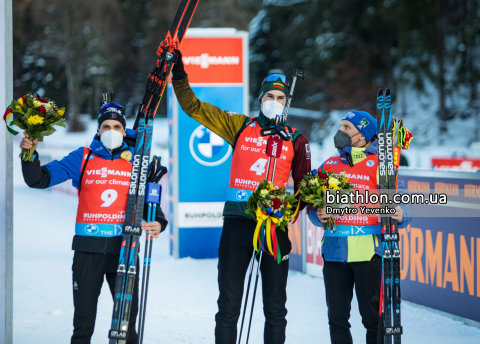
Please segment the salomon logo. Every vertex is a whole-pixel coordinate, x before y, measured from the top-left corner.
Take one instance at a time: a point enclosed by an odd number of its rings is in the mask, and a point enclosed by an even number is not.
[[[169,60],[173,57],[173,54],[169,52],[167,52],[166,55],[166,59]]]
[[[384,134],[379,132],[378,137],[378,150],[379,170],[379,175],[382,176],[386,176],[386,163],[385,150],[384,143],[385,145]]]
[[[394,176],[395,170],[393,162],[393,149],[392,142],[393,142],[392,138],[392,134],[393,133],[389,132],[386,135],[387,151],[387,155],[388,175],[390,176]]]

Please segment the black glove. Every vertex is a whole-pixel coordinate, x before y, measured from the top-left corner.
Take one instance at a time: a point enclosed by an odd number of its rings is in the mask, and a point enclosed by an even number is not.
[[[173,53],[176,57],[176,61],[173,66],[172,71],[172,80],[180,80],[184,79],[187,75],[185,71],[181,53],[178,49],[174,49]],[[159,47],[157,51],[157,55],[160,56],[164,53],[165,48],[162,46],[162,42]]]
[[[174,63],[172,70],[172,80],[180,80],[184,79],[187,75],[186,71],[185,70],[182,58],[182,54],[178,49],[174,49],[174,54],[176,55],[177,59],[176,63]]]

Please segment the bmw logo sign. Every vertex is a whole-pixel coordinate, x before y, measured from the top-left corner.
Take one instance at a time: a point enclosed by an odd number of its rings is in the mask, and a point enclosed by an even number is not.
[[[244,190],[238,190],[236,194],[236,196],[237,200],[242,201],[246,201],[247,197],[248,196],[246,191]]]
[[[98,233],[99,231],[99,227],[97,225],[93,224],[88,224],[85,228],[85,232],[90,235],[94,235]]]
[[[368,160],[366,165],[369,167],[371,167],[375,164],[373,160]]]
[[[194,159],[199,163],[205,166],[216,166],[221,164],[227,160],[230,156],[233,148],[223,139],[202,125],[201,125],[195,129],[191,135],[189,145],[190,151]]]

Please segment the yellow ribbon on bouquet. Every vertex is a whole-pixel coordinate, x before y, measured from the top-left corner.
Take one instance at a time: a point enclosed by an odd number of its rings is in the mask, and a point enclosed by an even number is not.
[[[257,205],[256,215],[257,223],[253,238],[253,244],[255,251],[261,250],[270,254],[276,258],[278,263],[282,262],[281,261],[281,255],[280,250],[276,236],[275,227],[276,224],[281,221],[281,218],[278,218],[266,213]],[[261,230],[265,223],[265,227],[266,247],[263,247],[261,237],[263,237]],[[258,244],[260,244],[260,249],[258,245]]]

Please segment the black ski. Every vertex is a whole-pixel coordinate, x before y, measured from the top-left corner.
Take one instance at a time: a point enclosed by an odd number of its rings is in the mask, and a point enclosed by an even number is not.
[[[134,127],[137,131],[136,143],[126,212],[126,216],[117,275],[111,328],[109,332],[110,344],[121,344],[126,343],[135,280],[137,272],[139,241],[141,234],[141,226],[150,156],[153,127],[153,120],[165,89],[170,71],[176,59],[172,49],[178,49],[189,25],[199,0],[182,0],[166,37],[162,44],[165,51],[157,60],[148,78],[145,94],[138,110]]]
[[[398,225],[398,221],[393,219],[388,215],[381,217],[383,254],[382,255],[382,285],[383,301],[382,310],[383,318],[382,331],[379,331],[379,343],[381,336],[384,336],[384,344],[401,343],[401,338],[402,330],[400,318],[400,259]],[[395,157],[398,152],[398,129],[392,116],[390,90],[386,89],[384,97],[380,88],[377,98],[378,153],[379,163],[379,184],[380,194],[387,195],[389,204],[393,204],[393,198],[396,192],[397,184],[397,171],[396,166],[398,166],[399,154]],[[383,199],[381,204],[382,208],[388,207]]]
[[[400,294],[400,255],[399,244],[398,221],[390,217],[390,232],[392,264],[392,298],[393,324],[392,328],[386,330],[389,334],[394,336],[392,341],[396,344],[400,344],[402,332],[400,306],[401,301]],[[385,99],[385,110],[389,112],[388,121],[388,129],[386,134],[388,175],[389,200],[393,200],[394,195],[397,191],[398,169],[400,157],[400,149],[398,146],[398,124],[392,116],[392,110],[390,104],[390,93]]]
[[[385,108],[391,104],[386,104],[385,99],[389,94],[388,88],[384,96],[382,89],[379,89],[377,95],[377,121],[378,143],[379,186],[379,190],[382,210],[387,206],[381,194],[387,194],[388,186],[387,165],[386,138],[387,120],[385,117]],[[382,240],[382,283],[381,287],[383,296],[380,302],[383,306],[383,310],[380,315],[383,315],[383,326],[381,326],[383,330],[387,327],[391,327],[391,281],[391,246],[389,241],[384,239],[389,233],[389,216],[381,215]],[[392,339],[390,335],[384,335],[384,344],[392,344]],[[384,331],[379,331],[379,337],[382,336]]]

